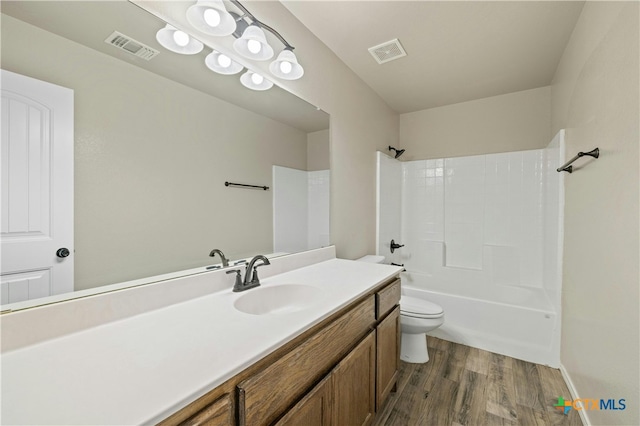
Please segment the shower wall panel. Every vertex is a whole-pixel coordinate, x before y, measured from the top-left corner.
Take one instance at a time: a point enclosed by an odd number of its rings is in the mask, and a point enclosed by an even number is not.
[[[441,159],[402,162],[402,178],[401,239],[406,245],[401,251],[400,260],[408,269],[439,278],[444,282],[455,281],[463,275],[471,279],[478,285],[505,285],[544,288],[546,283],[545,269],[557,264],[558,248],[545,253],[546,245],[557,244],[558,224],[558,174],[552,168],[557,162],[559,148]],[[430,252],[443,254],[440,260],[426,254]],[[545,222],[550,222],[551,229],[545,229]],[[556,204],[549,205],[552,198]]]
[[[323,247],[330,245],[330,170],[307,171],[308,189],[308,212],[307,216],[308,220],[308,249]]]
[[[307,172],[295,169],[277,166],[273,166],[273,183],[272,188],[273,194],[274,252],[282,252],[293,253],[306,250],[308,245],[308,195]]]
[[[482,255],[482,249],[485,241],[484,234],[485,194],[485,160],[484,156],[448,158],[444,160],[444,227],[445,257],[446,266],[479,270],[483,268]]]
[[[330,211],[330,170],[313,171],[309,172],[280,166],[273,166],[273,184],[274,252],[280,252],[293,253],[330,245],[330,226],[329,221]]]

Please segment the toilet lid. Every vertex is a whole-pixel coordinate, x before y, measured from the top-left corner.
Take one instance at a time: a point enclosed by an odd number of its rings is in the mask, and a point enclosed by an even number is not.
[[[444,314],[442,307],[434,303],[413,297],[402,295],[400,301],[400,309],[401,313],[407,316],[422,318],[436,318],[441,316]]]

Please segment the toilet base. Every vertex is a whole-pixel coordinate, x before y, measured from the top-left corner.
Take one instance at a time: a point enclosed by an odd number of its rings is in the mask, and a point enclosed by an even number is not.
[[[408,363],[425,363],[429,361],[429,357],[427,347],[426,333],[414,334],[401,333],[401,360]]]

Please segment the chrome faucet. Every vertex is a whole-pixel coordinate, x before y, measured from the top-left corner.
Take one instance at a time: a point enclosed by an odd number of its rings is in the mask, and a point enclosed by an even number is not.
[[[259,286],[260,282],[258,277],[257,268],[266,265],[270,265],[269,259],[262,255],[258,255],[251,259],[246,268],[244,281],[241,277],[241,269],[236,269],[230,270],[226,272],[227,274],[236,273],[236,277],[235,284],[233,288],[233,292],[240,292]],[[258,261],[263,261],[258,265],[254,265]],[[253,270],[253,274],[251,276],[251,270]]]
[[[226,267],[229,266],[229,262],[222,251],[218,249],[212,249],[209,255],[210,257],[214,257],[216,253],[217,254],[220,256],[222,264],[222,267]]]

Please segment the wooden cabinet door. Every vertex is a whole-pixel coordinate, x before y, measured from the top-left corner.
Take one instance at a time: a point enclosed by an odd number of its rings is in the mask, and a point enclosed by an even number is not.
[[[358,339],[367,332],[375,322],[374,297],[369,297],[347,313],[343,315],[266,368],[238,384],[239,425],[246,426],[272,424],[310,388],[319,380],[344,356]]]
[[[331,375],[333,390],[333,424],[343,426],[354,426],[367,425],[371,423],[375,414],[375,333],[372,332],[338,364]]]
[[[378,411],[396,384],[398,376],[400,356],[400,322],[399,307],[397,307],[377,326],[377,332],[376,353],[377,357],[376,374],[377,387],[376,398],[376,406]]]
[[[278,426],[297,426],[301,425],[310,426],[329,426],[331,423],[331,402],[332,388],[331,376],[328,376],[317,385],[299,402],[286,413],[276,424]]]
[[[226,426],[234,424],[233,402],[228,394],[215,401],[198,412],[190,418],[182,423],[181,426]]]

